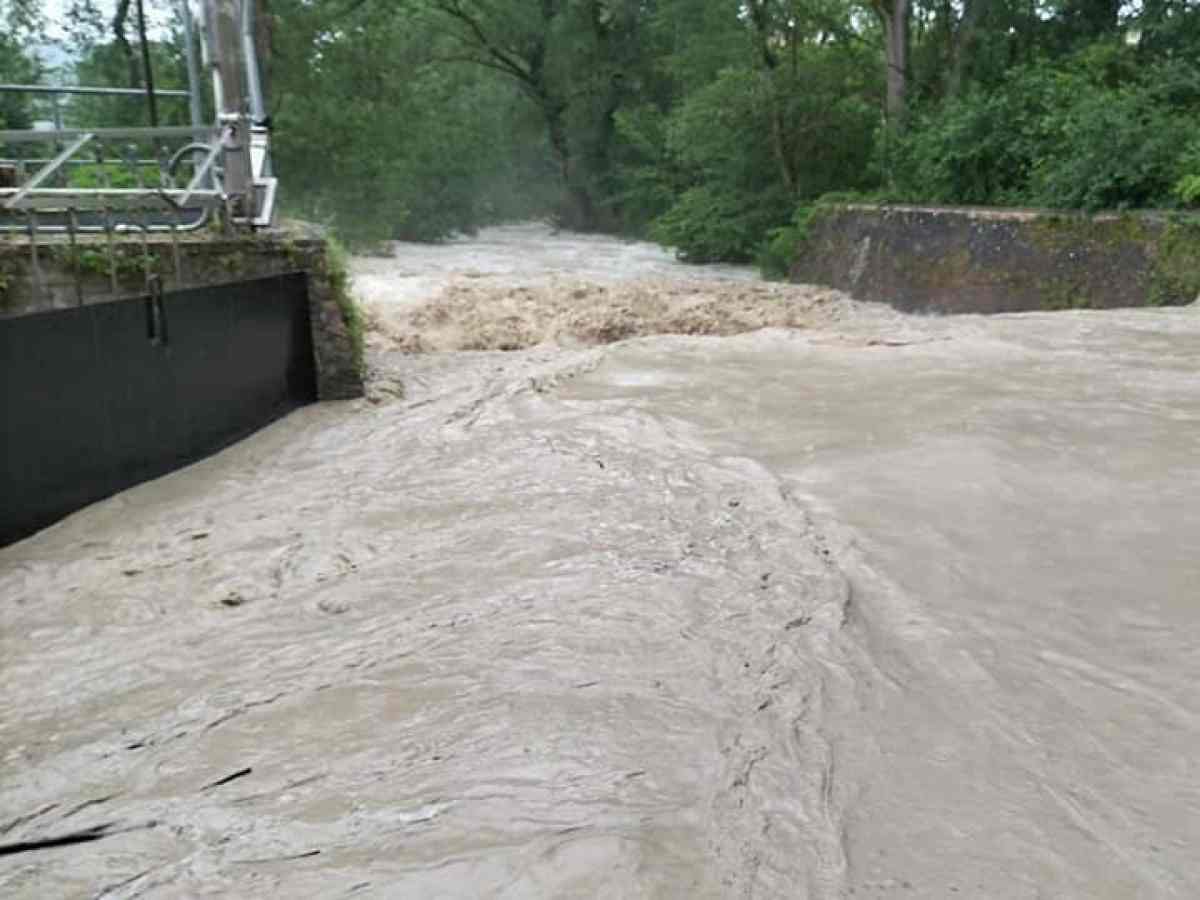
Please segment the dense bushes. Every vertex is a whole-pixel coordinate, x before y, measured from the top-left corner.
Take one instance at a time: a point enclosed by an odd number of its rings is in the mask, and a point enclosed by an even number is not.
[[[618,120],[624,136],[648,152],[645,160],[624,170],[625,199],[636,209],[657,212],[649,218],[649,235],[674,248],[682,259],[695,262],[754,260],[771,231],[789,221],[796,206],[832,190],[868,186],[872,135],[878,116],[868,99],[876,87],[871,71],[849,54],[808,47],[797,53],[794,67],[782,72],[766,72],[745,66],[729,66],[656,121],[646,113]]]
[[[664,147],[667,208],[651,221],[650,232],[657,240],[677,248],[681,258],[695,262],[750,259],[766,230],[788,216],[793,200],[776,173],[776,165],[767,141],[746,141],[746,135],[761,135],[769,128],[768,113],[755,90],[754,79],[742,71],[730,69],[678,106],[666,122]]]
[[[0,82],[30,83],[35,81],[39,75],[38,66],[35,61],[24,55],[22,46],[14,36],[7,34],[0,34]],[[31,99],[29,95],[5,92],[0,94],[0,128],[23,129],[31,127],[33,118]]]
[[[1044,61],[1015,69],[994,90],[975,89],[958,98],[919,112],[908,132],[880,146],[880,166],[898,196],[915,201],[976,204],[1011,204],[1086,209],[1170,206],[1180,201],[1175,189],[1191,164],[1185,152],[1200,136],[1200,68],[1171,60],[1153,67],[1139,67],[1130,48],[1098,44],[1074,56],[1064,65]]]
[[[437,64],[432,58],[435,48],[423,19],[413,13],[379,5],[365,5],[347,29],[328,31],[328,12],[317,5],[284,1],[289,17],[277,34],[273,90],[277,167],[286,184],[284,202],[291,213],[330,224],[348,242],[357,246],[390,239],[435,240],[500,219],[542,211],[548,202],[544,192],[520,189],[541,181],[541,155],[525,151],[528,109],[512,85],[474,66]]]

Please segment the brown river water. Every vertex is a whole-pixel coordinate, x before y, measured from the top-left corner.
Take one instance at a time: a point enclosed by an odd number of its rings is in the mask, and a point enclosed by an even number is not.
[[[1200,881],[1200,308],[943,318],[906,316],[821,289],[759,284],[747,270],[684,268],[655,247],[514,226],[433,248],[398,245],[396,258],[355,260],[355,279],[373,318],[369,399],[306,408],[202,463],[97,504],[0,555],[0,897],[767,898],[1197,898]],[[71,834],[75,844],[29,848]]]

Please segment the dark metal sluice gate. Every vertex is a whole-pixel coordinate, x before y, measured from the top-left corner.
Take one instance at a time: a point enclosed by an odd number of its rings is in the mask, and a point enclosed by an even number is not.
[[[82,507],[206,457],[298,407],[316,401],[316,382],[306,275],[297,273],[129,299],[0,320],[0,547],[31,534]]]

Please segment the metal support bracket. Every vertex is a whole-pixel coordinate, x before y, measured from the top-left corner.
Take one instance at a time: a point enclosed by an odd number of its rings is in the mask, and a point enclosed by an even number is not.
[[[80,149],[93,139],[94,133],[85,133],[44,166],[4,204],[6,209],[13,209],[24,208],[23,200],[57,170]]]

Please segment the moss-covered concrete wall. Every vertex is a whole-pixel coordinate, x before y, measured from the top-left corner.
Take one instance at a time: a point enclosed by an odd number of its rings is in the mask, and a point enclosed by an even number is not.
[[[864,300],[885,302],[904,310],[973,313],[1187,304],[1200,296],[1200,220],[1152,214],[1086,216],[1031,210],[835,205],[815,208],[790,272],[791,280],[833,286]]]
[[[320,398],[331,400],[363,395],[362,322],[349,294],[344,259],[318,229],[299,223],[281,229],[233,236],[207,232],[180,234],[177,240],[156,233],[145,244],[139,236],[122,236],[111,243],[102,236],[81,238],[73,245],[61,238],[41,238],[34,247],[25,236],[0,236],[0,317],[21,315],[145,294],[150,279],[156,279],[164,290],[212,285],[286,272],[305,271],[309,277],[309,301]]]

